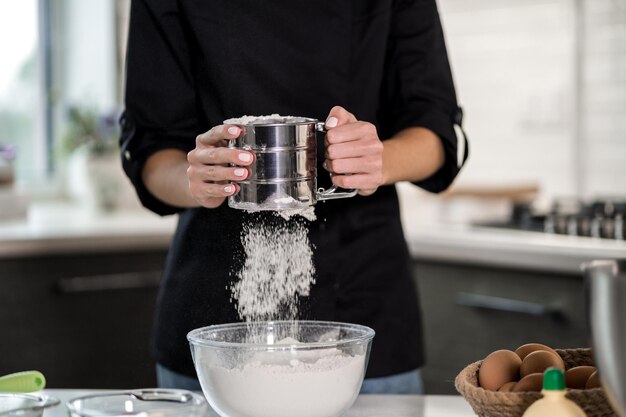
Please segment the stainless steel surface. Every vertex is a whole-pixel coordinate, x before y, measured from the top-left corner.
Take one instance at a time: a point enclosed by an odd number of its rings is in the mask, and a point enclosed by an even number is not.
[[[599,260],[588,263],[583,266],[588,282],[590,304],[589,309],[594,356],[603,386],[610,402],[616,413],[622,417],[626,417],[626,301],[626,261]]]
[[[306,208],[315,203],[316,199],[314,178],[306,178],[297,180],[277,180],[263,183],[248,181],[239,183],[241,189],[236,195],[229,197],[229,206],[235,208],[252,211],[263,210],[302,209]]]
[[[566,316],[560,307],[539,303],[503,297],[499,297],[473,293],[462,292],[458,292],[456,298],[456,304],[462,306],[474,309],[499,311],[519,314],[537,317],[558,319]]]
[[[534,202],[521,202],[513,204],[509,220],[482,223],[483,226],[540,232],[551,234],[597,238],[624,241],[626,234],[626,224],[623,220],[626,216],[626,199],[622,197],[612,199],[608,198],[585,201],[577,199],[563,199],[555,200],[549,212],[542,208],[538,208]]]
[[[241,190],[235,195],[228,198],[229,207],[251,211],[268,210],[301,209],[314,205],[317,201],[351,197],[356,195],[356,190],[337,192],[336,186],[326,190],[317,188],[317,144],[318,136],[324,133],[323,123],[311,118],[286,116],[288,117],[263,118],[244,124],[237,124],[243,130],[239,137],[229,142],[229,148],[252,151],[255,155],[254,163],[248,168],[249,174],[247,179],[239,183]]]
[[[249,176],[245,182],[269,183],[279,181],[286,179],[292,180],[311,179],[315,178],[316,170],[316,161],[315,148],[310,147],[302,149],[287,149],[283,150],[270,148],[267,150],[259,150],[255,151],[255,160],[253,164],[249,166]]]
[[[319,129],[316,126],[317,120],[312,118],[294,117],[287,116],[270,119],[263,119],[246,124],[237,124],[242,130],[242,134],[234,140],[229,142],[231,147],[249,150],[260,151],[282,149],[288,150],[315,147],[316,143],[316,133]]]

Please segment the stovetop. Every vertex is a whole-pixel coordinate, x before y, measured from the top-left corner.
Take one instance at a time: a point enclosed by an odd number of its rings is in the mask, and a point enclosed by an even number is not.
[[[619,240],[625,240],[626,232],[626,199],[600,199],[588,202],[577,200],[556,200],[548,210],[539,210],[534,203],[514,203],[509,220],[504,222],[481,223],[482,226],[547,233]]]

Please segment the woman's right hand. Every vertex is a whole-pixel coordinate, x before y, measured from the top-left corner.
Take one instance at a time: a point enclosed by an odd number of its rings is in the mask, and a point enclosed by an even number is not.
[[[215,208],[222,204],[226,197],[236,194],[240,188],[237,182],[248,178],[249,172],[246,167],[252,164],[254,160],[254,154],[250,152],[227,148],[227,141],[237,138],[241,132],[241,128],[233,125],[218,125],[206,132],[197,136],[195,149],[188,153],[187,158],[189,165],[187,173],[191,195],[202,207]]]

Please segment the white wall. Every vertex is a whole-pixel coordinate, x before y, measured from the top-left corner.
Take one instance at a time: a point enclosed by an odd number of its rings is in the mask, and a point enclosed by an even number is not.
[[[626,0],[587,0],[584,4],[585,26],[585,48],[583,72],[584,87],[583,152],[583,179],[582,190],[585,196],[600,195],[607,196],[626,195]]]
[[[116,106],[117,96],[115,13],[114,0],[60,0],[59,3],[62,7],[60,32],[61,36],[62,78],[61,83],[62,101],[68,105],[83,104],[91,105],[105,112]]]
[[[584,39],[581,66],[577,66],[577,41],[576,0],[439,0],[439,4],[460,99],[466,113],[466,128],[470,136],[472,155],[456,186],[502,186],[524,183],[535,183],[539,185],[545,198],[568,196],[591,197],[602,195],[626,195],[626,0],[583,0]],[[583,104],[577,108],[577,99]]]
[[[459,185],[503,186],[524,183],[537,183],[546,194],[575,193],[572,129],[574,114],[574,16],[571,0],[440,0],[440,7],[460,101],[465,108],[466,126],[471,142],[471,157],[459,181]]]

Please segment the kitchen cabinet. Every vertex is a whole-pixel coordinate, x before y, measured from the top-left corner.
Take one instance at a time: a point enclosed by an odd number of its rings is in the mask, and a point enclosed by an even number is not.
[[[427,363],[423,370],[427,394],[455,394],[454,378],[468,364],[483,358],[491,352],[500,349],[514,349],[523,344],[531,342],[543,343],[554,348],[590,347],[590,340],[586,314],[584,280],[581,274],[554,273],[507,268],[415,259],[414,264],[423,317]]]
[[[147,387],[156,386],[154,363],[150,355],[150,340],[155,302],[167,248],[158,249],[88,253],[76,252],[51,256],[0,258],[0,374],[32,369],[40,370],[47,377],[48,387],[101,388]]]

